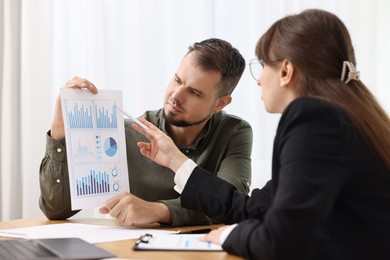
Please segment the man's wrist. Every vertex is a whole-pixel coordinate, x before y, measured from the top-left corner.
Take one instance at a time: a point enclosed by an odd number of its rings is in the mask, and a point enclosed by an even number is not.
[[[166,224],[171,224],[172,222],[172,218],[169,210],[167,206],[163,203],[159,202],[155,202],[156,210],[156,211],[158,215],[158,220],[155,222],[158,222]]]
[[[51,138],[56,140],[60,140],[65,138],[65,135],[64,126],[60,127],[56,126],[53,125],[49,133]]]

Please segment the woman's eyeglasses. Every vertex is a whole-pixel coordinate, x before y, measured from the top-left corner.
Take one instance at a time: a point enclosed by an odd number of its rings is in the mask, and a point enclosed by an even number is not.
[[[249,63],[250,72],[253,78],[257,81],[259,81],[261,74],[264,68],[264,64],[266,64],[261,60],[255,59],[251,59]],[[274,59],[276,60],[272,60],[266,63],[268,66],[268,64],[272,64],[280,62],[281,62],[285,59]]]
[[[251,61],[250,59],[249,65],[251,76],[255,79],[253,80],[257,81],[259,80],[264,66],[262,62],[260,60],[256,59],[252,59]]]

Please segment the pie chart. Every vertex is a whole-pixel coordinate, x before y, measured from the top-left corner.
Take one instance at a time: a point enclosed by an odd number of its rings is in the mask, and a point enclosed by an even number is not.
[[[117,151],[117,144],[114,138],[110,137],[108,137],[104,142],[104,149],[107,156],[111,157],[115,155]]]

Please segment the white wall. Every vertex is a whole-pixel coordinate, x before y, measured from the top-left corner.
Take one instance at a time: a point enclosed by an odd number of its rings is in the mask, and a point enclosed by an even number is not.
[[[361,1],[353,0],[336,1],[292,0],[165,0],[105,0],[23,0],[22,9],[21,112],[21,172],[22,182],[20,191],[22,195],[23,217],[41,215],[38,205],[39,191],[38,175],[40,162],[44,155],[45,147],[45,133],[50,127],[56,95],[66,81],[75,75],[86,77],[103,89],[122,89],[124,96],[124,108],[139,116],[144,110],[161,108],[165,87],[175,71],[188,46],[195,42],[211,37],[223,38],[229,41],[242,52],[247,61],[254,57],[254,48],[259,37],[273,22],[285,15],[298,12],[307,8],[321,8],[334,12],[344,21],[351,33],[357,57],[357,69],[361,71],[361,78],[371,89],[386,109],[390,112],[390,92],[385,79],[390,58],[390,35],[389,31],[390,17],[390,1],[384,0]],[[260,187],[270,178],[272,146],[276,125],[280,116],[267,114],[264,110],[259,91],[247,68],[233,96],[233,102],[226,110],[244,118],[252,124],[254,132],[253,165],[253,187]],[[13,201],[3,202],[3,207],[10,207]],[[4,179],[13,172],[1,172]],[[12,187],[3,187],[3,191]]]

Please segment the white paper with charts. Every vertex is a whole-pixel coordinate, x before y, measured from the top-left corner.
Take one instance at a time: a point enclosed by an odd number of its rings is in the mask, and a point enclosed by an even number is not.
[[[125,191],[129,191],[129,187],[123,115],[117,111],[116,106],[122,107],[122,91],[100,90],[98,94],[93,94],[86,90],[62,88],[60,92],[64,122],[70,186],[72,210],[102,206],[107,199],[120,192]]]

